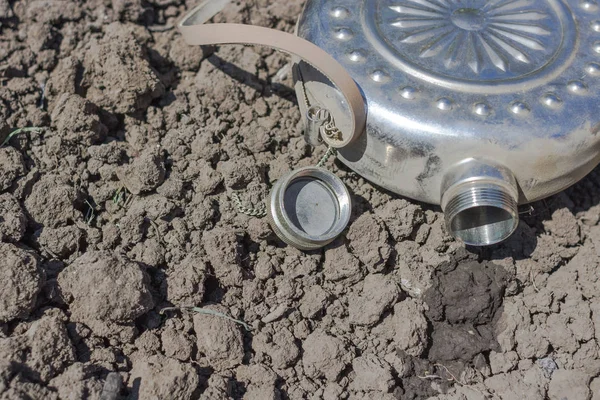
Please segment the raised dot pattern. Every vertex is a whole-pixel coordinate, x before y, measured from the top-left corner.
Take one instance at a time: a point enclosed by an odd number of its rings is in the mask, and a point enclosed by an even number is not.
[[[585,0],[587,1],[582,1],[580,4],[581,8],[588,12],[594,12],[598,10],[598,6],[597,1],[591,0]]]
[[[371,79],[376,82],[380,83],[384,83],[388,81],[389,81],[389,75],[383,70],[374,70],[370,75]]]
[[[443,111],[449,111],[453,109],[454,104],[452,100],[448,98],[441,98],[437,100],[436,104],[437,108]]]
[[[545,93],[540,100],[548,109],[557,109],[561,107],[563,101],[556,93]],[[509,109],[513,114],[522,116],[530,114],[531,110],[528,104],[522,101],[515,101],[509,105]],[[578,80],[567,83],[567,89],[571,94],[582,95],[589,92],[589,87],[583,82]],[[337,20],[343,20],[349,18],[351,13],[347,8],[340,6],[336,6],[331,9],[330,13],[331,17]],[[347,41],[353,38],[354,34],[353,30],[347,27],[342,27],[334,30],[334,37],[341,41]],[[346,53],[349,60],[354,63],[360,63],[366,61],[367,53],[363,50],[353,49]],[[368,74],[371,80],[378,83],[387,83],[390,79],[389,74],[384,69],[379,69]],[[481,102],[473,104],[472,111],[479,116],[487,116],[491,114],[493,110],[489,104]],[[400,96],[407,100],[413,100],[417,98],[419,92],[415,87],[407,86],[400,89]],[[454,101],[449,98],[444,97],[439,99],[435,102],[435,106],[442,111],[451,111],[454,107]],[[580,2],[580,7],[587,12],[597,12],[600,8],[596,0],[585,0]],[[586,74],[593,77],[600,76],[600,63],[594,62],[589,62],[584,69]],[[600,20],[593,20],[590,26],[592,31],[596,33],[600,33]],[[595,54],[600,55],[600,40],[596,40],[592,45],[592,49]]]
[[[546,93],[546,94],[542,96],[542,103],[549,108],[553,109],[557,109],[558,108],[562,105],[562,99],[557,95],[554,93]]]
[[[596,63],[589,63],[585,68],[585,70],[589,75],[596,76],[600,75],[600,64]]]
[[[580,81],[570,81],[567,86],[569,91],[576,94],[585,94],[588,90],[588,88],[586,84]]]
[[[334,31],[334,33],[335,37],[339,40],[340,40],[344,41],[352,39],[354,37],[354,33],[351,29],[347,28],[339,28]]]
[[[408,100],[412,100],[416,99],[418,92],[418,90],[410,86],[409,86],[402,88],[400,92],[402,97]]]
[[[514,101],[510,106],[510,108],[511,112],[517,115],[522,115],[520,116],[526,115],[530,113],[530,109],[528,105],[524,102],[520,101]]]
[[[332,8],[331,12],[331,16],[334,18],[339,19],[346,19],[350,15],[349,10],[343,7],[339,6],[337,7]]]
[[[347,55],[349,59],[353,62],[357,63],[365,61],[366,57],[365,52],[360,50],[351,50]]]
[[[474,113],[480,116],[488,116],[492,113],[492,109],[490,105],[486,103],[476,103],[473,108]]]

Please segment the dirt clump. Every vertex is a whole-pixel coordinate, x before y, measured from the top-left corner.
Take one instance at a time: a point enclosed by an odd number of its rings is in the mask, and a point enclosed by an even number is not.
[[[148,149],[120,171],[118,173],[119,178],[128,191],[135,195],[152,191],[162,184],[165,178],[165,170],[161,153],[153,149]]]
[[[126,153],[125,147],[115,141],[111,141],[111,142],[94,146],[90,146],[88,149],[88,153],[92,160],[100,162],[102,167],[106,164],[118,164],[124,161]]]
[[[12,369],[28,369],[40,380],[47,383],[59,375],[70,365],[75,361],[75,351],[68,334],[62,318],[57,316],[46,316],[36,321],[22,334],[0,340],[0,355],[13,364]]]
[[[391,367],[385,362],[372,355],[365,355],[356,358],[352,361],[352,366],[355,376],[351,384],[352,390],[365,392],[374,391],[387,392],[393,387],[395,382],[392,374]]]
[[[74,94],[84,94],[80,87],[81,81],[81,76],[82,66],[80,60],[74,56],[67,56],[59,60],[56,66],[50,73],[45,85],[46,93],[46,100],[48,103],[48,110],[52,112],[59,97],[67,99]]]
[[[237,286],[241,285],[243,276],[242,274],[241,261],[242,246],[240,238],[236,232],[229,228],[222,227],[206,232],[202,239],[203,244],[206,251],[215,275],[221,283],[228,286],[232,285]]]
[[[39,373],[42,380],[46,381],[59,375],[64,369],[75,361],[75,351],[67,332],[65,325],[59,318],[48,317],[32,324],[32,325],[26,333],[31,351],[28,355],[26,363],[33,370]]]
[[[161,334],[160,338],[164,354],[169,357],[182,361],[187,361],[191,360],[194,352],[194,339],[193,334],[188,333],[189,324],[183,323],[175,320],[171,320],[165,323],[165,327]]]
[[[24,160],[21,154],[15,149],[11,147],[0,148],[0,192],[6,191],[8,189],[12,186],[16,178],[20,177],[26,174],[26,168]]]
[[[153,99],[161,95],[164,91],[164,85],[158,78],[155,71],[148,62],[141,46],[134,38],[114,35],[102,40],[92,40],[83,60],[84,74],[83,84],[87,90],[86,97],[96,105],[117,113],[133,113],[144,110],[148,107]],[[112,30],[116,32],[118,25],[113,25]]]
[[[67,259],[79,249],[84,247],[85,239],[85,232],[75,225],[70,226],[55,228],[43,228],[39,236],[38,241],[41,248],[58,258],[63,259]]]
[[[180,399],[193,398],[198,389],[199,383],[199,379],[198,374],[194,367],[188,364],[184,364],[174,359],[162,356],[155,355],[147,358],[134,360],[129,380],[129,386],[133,388],[132,391],[139,398],[171,398]]]
[[[393,315],[394,342],[398,347],[401,350],[412,356],[419,357],[428,346],[429,339],[428,336],[428,322],[425,316],[424,306],[420,302],[410,299],[398,303],[394,306]]]
[[[257,165],[256,160],[251,157],[245,157],[240,160],[232,161],[226,161],[219,164],[217,171],[222,174],[226,186],[232,189],[242,189],[252,182],[255,182],[260,179],[261,175],[260,167]]]
[[[81,5],[65,0],[58,0],[51,8],[46,0],[32,0],[25,9],[19,7],[17,13],[19,17],[30,21],[34,21],[44,23],[54,24],[67,21],[72,21],[81,18],[82,14]]]
[[[429,306],[428,316],[433,320],[437,321],[443,319],[452,324],[467,322],[478,324],[490,322],[501,304],[504,291],[509,277],[503,268],[492,263],[462,262],[451,270],[439,271],[434,279],[434,288],[425,294],[424,298]]]
[[[294,365],[300,354],[300,350],[293,333],[287,328],[282,328],[273,332],[267,331],[257,334],[253,339],[253,348],[257,354],[263,354],[270,358],[272,367],[277,370],[283,370]]]
[[[242,334],[239,327],[235,322],[212,315],[198,314],[194,316],[194,325],[196,334],[198,350],[206,356],[216,368],[231,368],[241,364],[244,354],[244,350]],[[217,306],[208,306],[207,309],[222,313],[226,311],[223,307]]]
[[[276,388],[269,386],[262,386],[250,385],[250,386],[244,395],[244,400],[277,400],[281,399],[279,392]]]
[[[20,366],[8,361],[2,360],[0,363],[0,388],[2,388],[2,393],[3,399],[18,399],[23,398],[40,399],[59,400],[58,395],[51,389],[46,387],[27,371]]]
[[[3,19],[8,19],[13,17],[14,15],[9,3],[8,0],[2,0],[0,3],[0,18]]]
[[[89,324],[94,321],[120,323],[130,323],[153,307],[154,303],[149,287],[150,279],[142,266],[121,255],[105,251],[97,251],[86,253],[75,260],[62,271],[58,277],[59,286],[70,305],[71,316],[74,320]]]
[[[326,279],[333,282],[339,282],[350,285],[359,282],[365,275],[364,270],[358,258],[349,251],[346,246],[335,246],[326,250],[325,253],[325,260],[323,266],[324,275]]]
[[[17,199],[9,193],[0,194],[0,241],[7,242],[19,242],[24,236],[28,221]]]
[[[390,308],[398,299],[401,295],[401,291],[397,284],[387,276],[379,274],[372,274],[365,277],[360,294],[354,295],[348,300],[349,304],[348,308],[349,318],[350,322],[357,325],[363,325],[368,326],[373,325],[379,321],[384,312]]]
[[[149,7],[141,0],[112,0],[112,8],[120,20],[144,23],[151,23],[153,16],[153,8]]]
[[[321,314],[330,301],[331,296],[329,293],[319,286],[315,285],[307,289],[301,301],[300,305],[299,310],[303,317],[308,319],[317,317]]]
[[[502,303],[505,288],[509,277],[503,268],[492,263],[481,263],[474,261],[460,262],[453,269],[437,271],[434,280],[434,285],[423,297],[429,308],[426,314],[434,324],[431,347],[429,351],[429,359],[433,361],[442,361],[461,360],[469,362],[479,353],[498,349],[495,337],[494,326],[496,315]]]
[[[108,375],[105,381],[98,376],[102,376],[102,369],[97,367],[75,362],[68,367],[58,376],[50,380],[49,386],[55,390],[60,399],[73,400],[84,398],[99,400],[110,399],[115,397],[105,397],[104,395],[107,384],[115,374],[120,382],[121,378],[118,373],[113,372]]]
[[[162,290],[167,300],[173,304],[179,306],[199,306],[203,301],[205,290],[205,284],[208,271],[208,267],[205,261],[196,253],[190,253],[184,260],[168,269],[166,273],[168,278],[163,281]]]
[[[425,217],[423,211],[420,207],[405,200],[398,199],[387,202],[385,205],[376,209],[376,214],[381,218],[394,240],[399,241],[412,237],[423,222],[425,222]]]
[[[38,295],[44,282],[44,275],[34,254],[12,244],[4,243],[0,243],[0,259],[3,266],[0,270],[2,274],[0,295],[0,321],[7,322],[17,318],[23,318],[28,316],[30,312],[34,309]]]
[[[337,381],[340,375],[352,358],[352,354],[347,351],[346,346],[343,341],[322,331],[315,331],[308,336],[303,343],[303,353],[302,362],[305,372],[309,377],[316,378],[324,378],[330,381]]]
[[[580,229],[575,217],[569,209],[565,208],[561,208],[553,212],[552,219],[544,222],[545,230],[554,235],[560,245],[569,246],[574,246],[578,244],[580,240]]]
[[[54,228],[67,225],[81,217],[81,213],[78,211],[77,207],[80,201],[80,194],[73,186],[67,177],[60,175],[45,175],[32,186],[31,193],[26,199],[24,203],[26,210],[35,224],[47,227]]]
[[[592,393],[589,387],[593,375],[583,370],[559,370],[554,373],[549,385],[548,396],[551,400],[574,399],[589,399]]]
[[[63,93],[57,100],[52,113],[53,126],[59,133],[63,140],[90,146],[91,145],[103,141],[108,131],[107,127],[100,121],[96,105],[76,94]]]
[[[502,399],[523,398],[541,400],[545,398],[547,382],[541,371],[536,368],[523,371],[513,371],[506,374],[493,376],[485,380],[485,386],[496,393],[502,393]]]
[[[350,241],[350,245],[355,249],[363,249],[363,251],[358,252],[357,256],[361,261],[371,272],[382,272],[391,254],[391,247],[388,242],[388,234],[383,224],[379,221],[371,214],[364,214],[355,221],[350,227],[347,236]]]

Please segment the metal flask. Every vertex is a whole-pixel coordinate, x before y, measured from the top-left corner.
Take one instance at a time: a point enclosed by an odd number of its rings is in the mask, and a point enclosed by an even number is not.
[[[506,239],[518,226],[518,205],[535,201],[559,192],[578,181],[599,163],[600,129],[600,9],[595,0],[308,0],[297,27],[297,34],[325,50],[345,67],[360,87],[367,107],[367,130],[355,141],[338,150],[343,163],[372,182],[393,192],[419,201],[442,205],[448,229],[456,237],[471,245],[490,245]],[[305,116],[309,105],[318,104],[329,111],[342,131],[349,129],[348,106],[335,88],[316,70],[304,62],[295,64],[298,95]],[[316,137],[308,135],[308,142],[315,142]]]

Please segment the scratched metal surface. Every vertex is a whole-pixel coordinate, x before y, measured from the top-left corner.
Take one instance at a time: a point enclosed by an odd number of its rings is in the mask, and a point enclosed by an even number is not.
[[[369,180],[396,193],[418,200],[440,204],[442,181],[445,173],[462,160],[473,157],[500,163],[512,171],[519,184],[521,203],[535,201],[560,191],[580,180],[599,162],[600,136],[600,13],[597,1],[521,0],[309,0],[299,21],[298,34],[328,51],[348,69],[359,85],[367,101],[368,113],[367,129],[359,141],[339,153],[342,161]],[[339,96],[310,67],[300,64],[310,100],[332,109],[337,124],[343,128],[345,106]]]

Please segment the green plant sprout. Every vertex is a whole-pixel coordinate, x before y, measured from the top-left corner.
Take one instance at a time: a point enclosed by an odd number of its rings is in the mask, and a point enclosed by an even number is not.
[[[121,186],[115,193],[112,200],[115,205],[119,205],[120,203],[126,199],[127,195],[127,191],[125,187],[123,186]]]
[[[0,147],[3,147],[8,144],[9,141],[15,136],[23,132],[38,132],[43,128],[35,127],[23,127],[25,128],[20,128],[16,129],[10,133],[0,145]]]
[[[95,217],[95,208],[86,198],[85,202],[88,206],[88,209],[85,216],[85,220],[88,225],[91,225]]]

